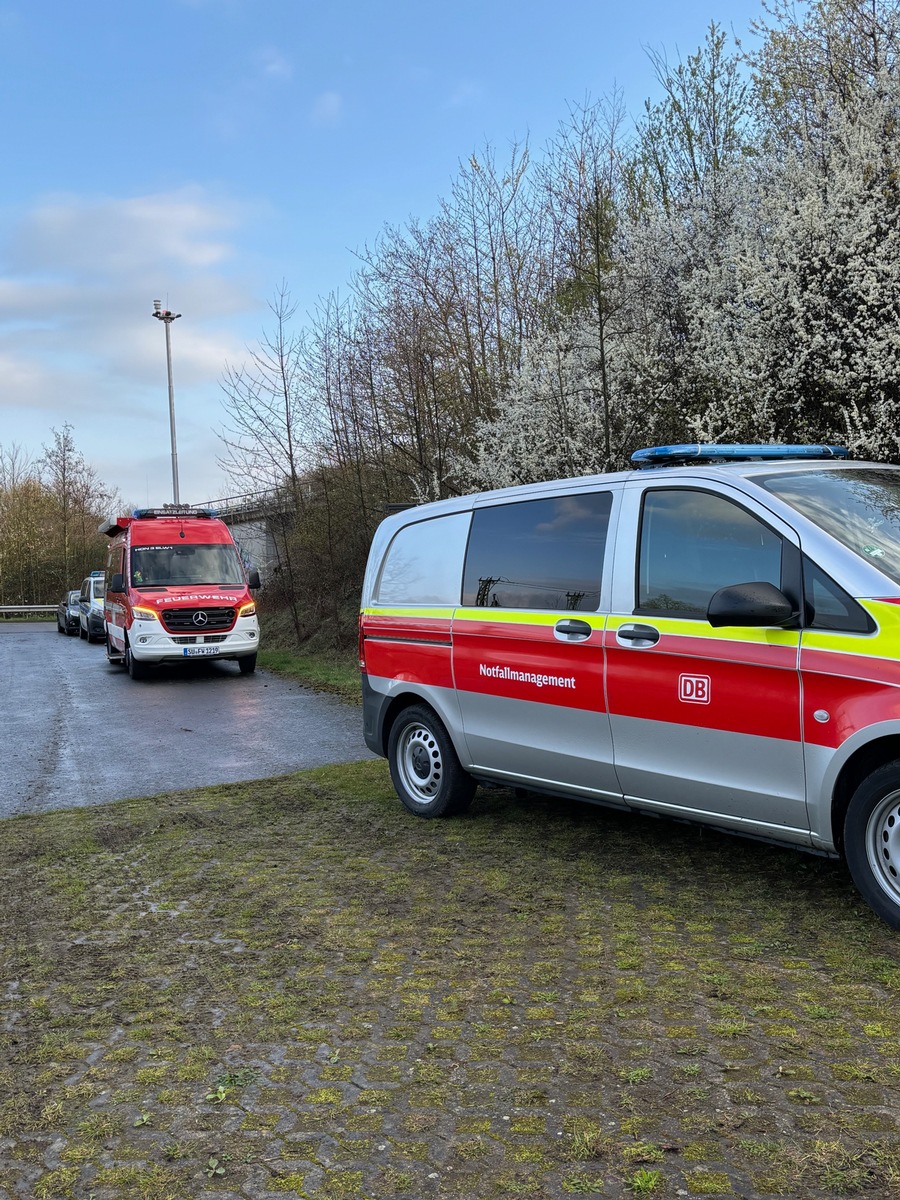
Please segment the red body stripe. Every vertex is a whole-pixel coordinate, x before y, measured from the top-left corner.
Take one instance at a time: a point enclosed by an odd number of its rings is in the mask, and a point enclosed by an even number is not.
[[[454,633],[454,667],[456,686],[461,690],[596,712],[605,712],[603,681],[603,654],[600,631],[596,631],[584,642],[570,643],[555,639],[553,626],[467,621],[455,624]]]
[[[835,749],[861,728],[900,717],[900,661],[806,648],[800,652],[803,686],[802,715],[797,646],[663,634],[655,647],[642,649],[620,646],[613,630],[595,630],[587,642],[567,643],[555,639],[552,625],[467,619],[453,624],[450,618],[364,615],[366,670],[374,676],[576,709],[604,712],[607,695],[611,715],[795,741],[803,737],[812,744]],[[679,683],[682,675],[709,677],[709,703],[685,701]],[[816,721],[813,714],[821,709],[829,714],[827,722]],[[537,677],[550,677],[554,682],[536,682]]]

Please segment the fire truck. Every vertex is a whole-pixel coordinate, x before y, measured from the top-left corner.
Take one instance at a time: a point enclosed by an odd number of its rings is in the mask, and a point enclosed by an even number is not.
[[[168,506],[161,509],[144,509],[106,521],[99,530],[109,536],[104,613],[108,661],[125,666],[132,679],[146,679],[154,665],[183,663],[199,658],[236,660],[242,675],[255,671],[260,635],[253,590],[261,584],[256,569],[246,573],[228,526],[211,512]]]

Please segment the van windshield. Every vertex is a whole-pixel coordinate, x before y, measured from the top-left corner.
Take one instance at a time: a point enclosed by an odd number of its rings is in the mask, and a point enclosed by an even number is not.
[[[885,467],[854,470],[829,470],[755,476],[755,481],[790,505],[861,557],[868,560],[893,581],[900,583],[900,470]]]
[[[131,550],[131,584],[136,587],[208,585],[243,585],[245,580],[240,560],[234,546],[230,544],[181,544],[138,547]]]

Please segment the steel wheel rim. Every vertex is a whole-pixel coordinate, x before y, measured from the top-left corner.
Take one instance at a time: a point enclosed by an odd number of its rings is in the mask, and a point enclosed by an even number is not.
[[[440,747],[432,731],[424,724],[417,722],[403,729],[398,742],[397,765],[404,788],[415,803],[423,805],[430,804],[439,794],[443,776],[443,765]]]
[[[895,903],[900,899],[900,790],[895,790],[886,795],[875,807],[869,817],[866,830],[866,851],[868,863],[873,875],[880,886]]]

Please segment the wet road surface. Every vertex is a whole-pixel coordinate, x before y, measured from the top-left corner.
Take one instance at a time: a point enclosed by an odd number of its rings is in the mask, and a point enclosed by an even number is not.
[[[264,671],[241,677],[236,663],[192,663],[185,669],[157,668],[146,682],[132,681],[123,669],[106,663],[105,647],[58,634],[54,622],[0,623],[0,817],[282,774],[309,767],[371,757],[363,741],[361,710]]]

